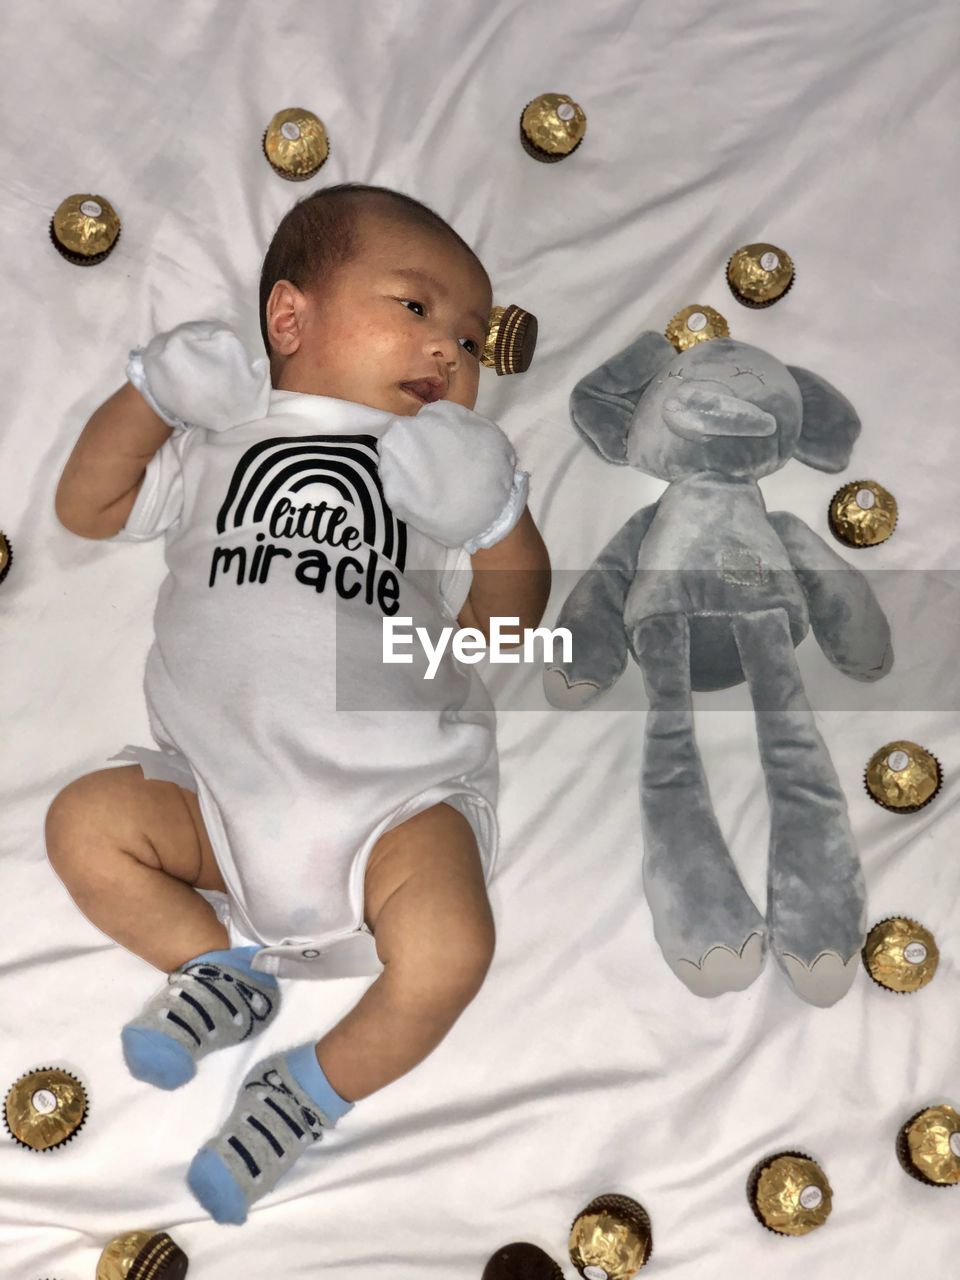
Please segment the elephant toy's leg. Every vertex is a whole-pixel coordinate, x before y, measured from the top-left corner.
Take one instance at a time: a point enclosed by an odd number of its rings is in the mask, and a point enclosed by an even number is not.
[[[685,615],[657,615],[639,624],[633,638],[633,648],[643,674],[651,706],[647,718],[641,781],[644,886],[657,940],[670,967],[693,993],[707,997],[745,988],[759,975],[765,959],[766,931],[764,920],[744,889],[717,823],[695,738],[690,679],[690,640]]]
[[[865,890],[860,862],[849,822],[846,799],[806,698],[785,610],[775,609],[735,617],[734,633],[754,703],[761,758],[765,774],[771,814],[767,915],[772,949],[798,996],[815,1005],[830,1006],[846,993],[856,975],[865,927]]]

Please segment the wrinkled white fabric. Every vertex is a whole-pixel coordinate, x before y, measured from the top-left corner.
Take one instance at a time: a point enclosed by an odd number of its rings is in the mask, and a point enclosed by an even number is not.
[[[529,1239],[564,1266],[571,1220],[596,1195],[613,1190],[639,1199],[653,1218],[655,1252],[640,1280],[923,1280],[955,1274],[959,1191],[922,1187],[899,1169],[893,1141],[901,1121],[940,1098],[959,1104],[960,719],[956,694],[960,383],[956,375],[957,88],[955,0],[741,0],[735,5],[565,0],[319,2],[37,5],[34,0],[5,0],[0,38],[5,52],[4,281],[0,519],[15,559],[0,589],[3,756],[0,840],[0,1088],[31,1068],[62,1063],[89,1087],[90,1119],[67,1148],[41,1156],[0,1140],[0,1273],[22,1280],[93,1280],[102,1246],[118,1232],[162,1226],[190,1254],[190,1279],[477,1280],[499,1244]],[[896,495],[901,519],[884,545],[839,553],[868,572],[893,627],[898,662],[887,689],[845,681],[807,637],[796,653],[847,797],[868,883],[870,922],[904,911],[933,931],[943,956],[935,980],[915,996],[889,995],[862,974],[835,1009],[803,1007],[771,965],[748,991],[709,1002],[692,997],[663,965],[641,891],[638,786],[645,700],[639,672],[631,665],[607,705],[570,714],[545,705],[538,667],[480,667],[498,709],[501,847],[491,892],[498,948],[483,990],[424,1064],[357,1106],[236,1231],[205,1221],[182,1178],[202,1135],[214,1132],[257,1056],[321,1037],[362,996],[371,979],[284,983],[283,1011],[255,1047],[211,1056],[188,1087],[165,1097],[128,1076],[118,1029],[155,992],[160,975],[86,921],[44,859],[43,816],[55,792],[126,744],[150,742],[142,681],[164,561],[161,540],[128,547],[81,540],[55,523],[55,481],[85,420],[121,384],[126,350],[192,315],[220,315],[257,351],[256,276],[272,229],[297,198],[342,180],[392,185],[435,207],[480,253],[500,305],[520,304],[539,316],[540,340],[530,372],[505,378],[483,369],[477,411],[500,424],[535,479],[530,504],[555,566],[549,626],[573,582],[629,516],[661,495],[663,482],[596,458],[573,430],[567,403],[576,380],[690,303],[715,306],[736,336],[825,377],[854,403],[864,425],[848,470],[838,477],[792,463],[760,483],[768,510],[792,510],[829,541],[828,501],[846,480],[875,479]],[[698,741],[720,825],[754,898],[763,905],[769,818],[750,706],[733,690],[696,697]],[[744,1190],[754,1160],[789,1147],[819,1158],[835,1193],[829,1223],[799,1241],[774,1237],[753,1219]],[[891,815],[868,799],[862,769],[879,745],[902,736],[928,745],[945,767],[942,792],[919,814]],[[115,252],[103,264],[79,270],[54,252],[45,225],[65,194],[93,189],[115,204],[124,226]],[[330,128],[331,155],[314,180],[286,183],[268,167],[260,141],[272,113],[292,104],[313,109]],[[527,100],[556,89],[583,105],[588,133],[570,160],[543,165],[522,151],[517,122]],[[725,284],[726,261],[738,246],[763,239],[787,250],[797,264],[795,287],[768,310],[741,308]]]

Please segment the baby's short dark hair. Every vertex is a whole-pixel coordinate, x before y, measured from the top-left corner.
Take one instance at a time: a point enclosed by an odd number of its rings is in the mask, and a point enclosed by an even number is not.
[[[344,183],[314,192],[297,202],[281,220],[270,243],[261,268],[259,295],[261,333],[268,357],[272,357],[266,322],[266,305],[275,283],[280,280],[288,280],[302,290],[319,285],[355,255],[359,244],[358,229],[361,212],[380,213],[428,230],[444,232],[461,245],[484,270],[474,250],[432,209],[409,196],[388,188],[357,183]]]

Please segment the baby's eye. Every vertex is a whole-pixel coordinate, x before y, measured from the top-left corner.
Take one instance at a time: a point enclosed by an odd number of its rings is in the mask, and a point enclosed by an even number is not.
[[[418,309],[414,313],[422,316],[425,315],[425,307],[420,301],[401,298],[399,300],[403,306],[408,306],[411,310]]]
[[[468,338],[462,338],[460,341],[466,350],[471,354],[478,357],[480,353],[480,346],[474,339]]]

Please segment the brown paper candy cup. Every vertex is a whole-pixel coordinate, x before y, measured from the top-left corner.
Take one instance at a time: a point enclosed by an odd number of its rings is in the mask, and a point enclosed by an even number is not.
[[[608,1193],[595,1198],[578,1214],[571,1225],[569,1243],[570,1260],[584,1280],[628,1280],[639,1272],[651,1258],[653,1250],[651,1221],[643,1206],[631,1198],[615,1193]],[[618,1228],[621,1238],[614,1250],[616,1261],[608,1256],[593,1258],[589,1242],[580,1239],[585,1224],[591,1217],[606,1218]],[[627,1261],[620,1262],[625,1254]],[[585,1256],[585,1248],[591,1256]]]
[[[485,366],[494,368],[498,375],[523,373],[530,367],[536,347],[538,332],[538,322],[533,314],[513,304],[505,308],[495,306],[490,314],[484,350],[480,360]]]
[[[954,1108],[945,1103],[919,1110],[907,1120],[898,1132],[896,1142],[896,1151],[899,1162],[908,1175],[925,1185],[940,1188],[954,1186],[960,1183],[960,1118]],[[948,1124],[943,1126],[944,1132],[950,1134],[945,1144],[933,1141],[933,1149],[925,1156],[920,1154],[918,1163],[918,1153],[911,1149],[910,1137],[912,1128],[925,1117],[931,1123],[931,1127],[941,1127],[936,1123],[941,1117],[948,1120]],[[929,1176],[924,1170],[923,1165],[933,1173],[940,1173],[941,1177]],[[944,1145],[946,1150],[937,1150]]]
[[[727,262],[726,275],[728,284],[734,296],[742,305],[755,309],[767,308],[783,298],[793,286],[795,279],[795,269],[791,258],[782,248],[766,243],[754,243],[738,249]]]
[[[264,155],[271,167],[278,176],[290,181],[305,181],[313,177],[328,160],[331,148],[328,134],[322,121],[313,113],[301,108],[288,108],[276,113],[263,133],[262,148]],[[284,128],[292,124],[299,130],[302,124],[307,124],[310,137],[287,139],[283,133]],[[302,141],[301,147],[294,145]]]
[[[43,1152],[59,1149],[72,1140],[84,1125],[88,1112],[86,1091],[78,1079],[61,1068],[48,1067],[26,1073],[15,1081],[6,1094],[3,1116],[4,1126],[11,1137],[23,1148]]]
[[[747,1182],[747,1198],[754,1215],[763,1227],[772,1233],[784,1237],[795,1237],[806,1234],[823,1224],[830,1212],[832,1201],[832,1192],[825,1174],[817,1162],[807,1154],[795,1151],[781,1151],[765,1158],[752,1169]],[[804,1216],[799,1217],[799,1209],[792,1225],[788,1220],[792,1216],[789,1211],[784,1211],[782,1218],[778,1217],[779,1226],[768,1220],[760,1206],[764,1191],[761,1180],[768,1171],[776,1172],[779,1161],[801,1161],[810,1166],[811,1185],[815,1188],[818,1197],[815,1203],[801,1204]],[[823,1188],[816,1185],[818,1180],[823,1182]]]
[[[563,1274],[558,1264],[537,1246],[526,1242],[517,1242],[501,1247],[491,1256],[484,1269],[481,1280],[563,1280]]]
[[[896,528],[898,513],[896,500],[888,490],[873,480],[850,481],[834,493],[828,507],[828,525],[834,537],[846,545],[860,549],[881,545],[890,537]]]
[[[62,201],[50,220],[49,233],[51,241],[61,256],[75,265],[83,266],[99,264],[115,249],[121,234],[120,220],[111,204],[103,196],[81,193],[67,197]]]
[[[919,923],[905,916],[886,917],[869,930],[861,955],[864,965],[872,981],[882,989],[899,995],[916,993],[933,980],[939,961],[939,952],[933,935]]]
[[[96,1280],[183,1280],[187,1272],[189,1263],[187,1256],[167,1233],[150,1230],[125,1232],[109,1242],[102,1251],[97,1267]]]
[[[909,740],[896,740],[883,745],[869,760],[864,773],[864,785],[869,797],[889,812],[900,814],[914,813],[925,807],[935,798],[942,786],[942,770],[936,757],[920,745]]]
[[[539,96],[526,104],[520,116],[519,135],[522,146],[530,157],[545,163],[556,163],[569,157],[581,146],[586,130],[586,118],[581,107],[565,94],[548,93]]]
[[[13,551],[9,540],[4,533],[0,530],[0,584],[6,578],[13,560]]]

